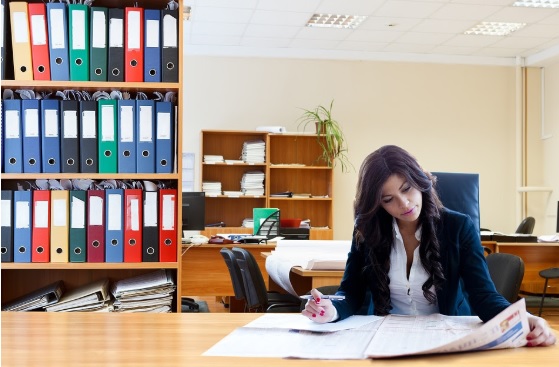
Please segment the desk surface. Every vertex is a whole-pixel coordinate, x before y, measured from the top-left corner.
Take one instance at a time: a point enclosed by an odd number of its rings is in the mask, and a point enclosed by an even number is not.
[[[200,356],[210,347],[236,328],[244,325],[260,314],[213,314],[209,313],[195,314],[154,314],[136,313],[126,314],[20,312],[2,313],[2,349],[1,358],[2,366],[118,366],[122,367],[185,366],[259,366],[276,367],[295,366],[315,366],[322,363],[311,360],[290,360],[270,358],[214,357]],[[442,366],[466,365],[471,366],[556,366],[559,359],[559,345],[545,348],[520,348],[516,349],[457,354],[428,356],[389,360],[376,360],[373,366],[427,366],[435,364]],[[370,359],[354,361],[326,361],[327,366],[372,366]]]

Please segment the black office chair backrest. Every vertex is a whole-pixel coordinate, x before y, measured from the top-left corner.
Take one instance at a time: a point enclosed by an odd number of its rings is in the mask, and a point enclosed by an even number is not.
[[[535,224],[535,218],[531,217],[525,217],[527,218],[523,219],[517,228],[515,232],[515,233],[520,234],[532,234]]]
[[[227,268],[228,268],[234,292],[235,298],[238,300],[245,300],[245,293],[241,272],[236,260],[235,256],[231,249],[223,247],[220,251],[221,256],[224,258]]]
[[[268,307],[268,302],[267,289],[261,272],[256,261],[250,252],[242,248],[234,247],[232,250],[234,254],[241,273],[244,286],[244,290],[246,305],[249,310],[264,312]]]
[[[435,188],[441,201],[446,208],[466,214],[471,218],[478,232],[480,228],[479,185],[479,174],[470,173],[432,172],[433,175],[437,177],[437,182]]]
[[[492,253],[486,256],[486,259],[490,275],[498,292],[510,302],[512,303],[518,300],[518,295],[524,274],[524,262],[519,256],[506,253]]]

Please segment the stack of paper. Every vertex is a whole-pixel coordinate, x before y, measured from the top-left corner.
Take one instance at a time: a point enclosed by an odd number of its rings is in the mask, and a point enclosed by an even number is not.
[[[66,311],[70,312],[74,311],[87,312],[110,312],[112,308],[109,291],[109,279],[105,278],[67,292],[63,295],[57,303],[46,307],[46,312],[55,312]]]
[[[161,269],[150,273],[118,281],[112,285],[111,292],[115,298],[113,305],[115,312],[145,312],[158,313],[171,312],[171,307],[173,299],[173,293],[177,289],[170,270]]]
[[[217,182],[205,181],[203,182],[202,183],[202,190],[205,192],[206,196],[216,196],[221,195],[222,191],[222,186],[221,182]]]
[[[221,155],[204,155],[204,163],[212,164],[217,163],[223,163],[224,161],[224,157]]]
[[[245,218],[242,223],[242,227],[249,228],[253,228],[254,226],[254,222],[253,218]]]
[[[261,163],[265,162],[265,142],[262,140],[253,140],[244,142],[243,146],[242,155],[242,160],[246,163]]]
[[[242,178],[241,185],[241,190],[245,195],[256,196],[260,196],[264,195],[264,182],[265,174],[260,171],[249,171],[244,174]]]
[[[9,303],[2,305],[2,311],[27,311],[39,309],[58,302],[64,291],[64,283],[61,281],[57,281],[53,283],[24,295]]]

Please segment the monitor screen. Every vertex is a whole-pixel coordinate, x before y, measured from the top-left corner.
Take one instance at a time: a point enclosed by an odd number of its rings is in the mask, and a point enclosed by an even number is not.
[[[205,192],[182,192],[182,230],[205,230]]]

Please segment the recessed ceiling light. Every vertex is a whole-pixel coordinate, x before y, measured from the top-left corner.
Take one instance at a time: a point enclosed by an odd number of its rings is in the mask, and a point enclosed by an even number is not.
[[[356,28],[361,22],[367,18],[366,16],[347,15],[325,14],[313,14],[305,26],[310,27],[316,27],[339,28]]]
[[[464,32],[464,34],[469,35],[482,35],[503,36],[507,35],[524,27],[527,23],[517,23],[495,22],[482,22],[470,29]]]
[[[518,0],[520,1],[516,1],[511,5],[515,6],[522,7],[545,8],[559,8],[559,0]]]

